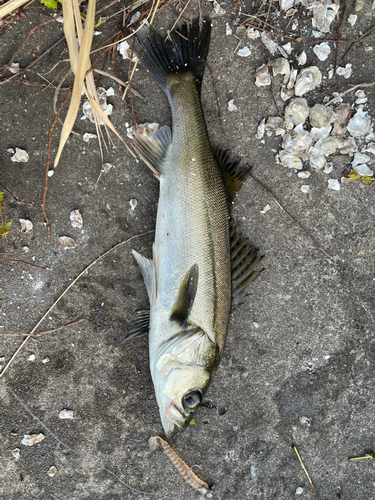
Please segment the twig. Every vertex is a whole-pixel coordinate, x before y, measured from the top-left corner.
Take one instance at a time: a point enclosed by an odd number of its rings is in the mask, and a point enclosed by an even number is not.
[[[297,225],[307,237],[308,237],[315,247],[319,249],[323,254],[333,261],[333,257],[330,255],[316,243],[313,239],[301,225],[287,212],[276,198],[271,191],[267,188],[257,179],[251,174],[250,173],[250,177],[271,196],[282,211],[291,219],[293,223]]]
[[[85,318],[81,318],[81,319],[75,321],[61,326],[57,328],[48,331],[42,332],[35,334],[33,334],[33,337],[43,336],[44,335],[49,334],[74,325],[86,320]],[[15,333],[17,334],[0,334],[0,336],[5,337],[23,336],[27,336],[29,334],[23,333],[25,334],[19,333]]]
[[[151,230],[144,233],[132,236],[127,240],[121,242],[117,244],[102,254],[98,257],[81,272],[70,284],[46,312],[27,336],[21,344],[13,355],[8,363],[0,374],[0,380],[22,348],[44,320],[51,312],[54,308],[65,295],[80,278],[95,264],[100,260],[117,248],[135,239],[146,235],[155,231]]]
[[[325,102],[325,106],[327,106],[331,104],[343,96],[361,87],[371,87],[375,85],[375,82],[371,82],[369,83],[365,83],[354,85],[354,86],[335,97],[326,103]]]
[[[45,183],[44,188],[43,197],[40,201],[40,203],[46,222],[48,234],[49,236],[51,233],[51,225],[46,212],[46,206],[45,206],[48,187],[48,174],[50,166],[51,160],[51,144],[53,132],[55,126],[59,118],[60,113],[63,107],[67,101],[72,92],[71,90],[65,97],[60,107],[55,116],[48,133],[48,149],[46,166],[45,179]]]
[[[208,63],[207,61],[206,64],[206,65],[211,74],[213,83],[213,86],[215,91],[218,104],[219,112],[219,118],[223,134],[225,135],[225,131],[223,126],[222,115],[221,103],[219,94],[217,90],[217,89],[213,72],[211,68]]]
[[[17,262],[27,264],[31,266],[43,269],[49,269],[46,267],[42,266],[22,260],[16,259],[0,258],[0,260],[5,261]]]
[[[337,34],[337,40],[335,53],[334,72],[335,76],[336,74],[336,78],[338,78],[338,76],[336,72],[337,67],[338,49],[342,24],[345,14],[347,6],[347,0],[344,0],[344,6],[341,18],[338,29]]]
[[[375,29],[375,27],[374,25],[371,29],[361,36],[355,40],[351,46],[350,46],[344,54],[341,59],[343,60],[347,54],[353,47],[357,42],[365,37],[371,32]]]
[[[318,496],[313,483],[303,462],[295,445],[293,443],[292,448],[295,452],[298,458],[299,462],[303,469],[314,492],[316,499],[319,500]]]
[[[10,68],[16,57],[27,42],[33,33],[40,28],[45,25],[51,22],[55,21],[56,18],[60,15],[61,15],[61,11],[59,11],[55,16],[55,17],[46,21],[42,23],[30,30],[29,34],[28,34],[7,64],[6,64],[1,68],[2,72],[0,73],[0,77],[2,77],[9,68]]]
[[[14,78],[18,76],[21,76],[33,66],[46,55],[51,51],[64,40],[65,40],[65,36],[63,36],[56,42],[44,52],[33,61],[26,67],[21,70],[17,73],[5,78],[2,80],[0,80],[0,85],[2,85],[10,81]]]
[[[13,195],[0,181],[0,186],[14,199],[17,204],[23,204],[31,206],[33,206],[33,203],[25,202],[20,200]]]

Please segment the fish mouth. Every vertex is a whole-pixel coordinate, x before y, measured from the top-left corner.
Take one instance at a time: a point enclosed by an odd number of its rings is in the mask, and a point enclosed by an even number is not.
[[[164,429],[167,438],[173,437],[178,431],[183,429],[187,425],[188,421],[188,417],[180,411],[172,400],[161,416]]]

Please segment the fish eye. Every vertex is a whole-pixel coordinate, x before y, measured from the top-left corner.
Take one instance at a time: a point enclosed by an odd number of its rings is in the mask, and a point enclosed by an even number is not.
[[[195,410],[200,404],[202,400],[202,396],[200,391],[196,390],[194,391],[190,391],[186,393],[183,397],[183,404],[187,409],[191,410]]]

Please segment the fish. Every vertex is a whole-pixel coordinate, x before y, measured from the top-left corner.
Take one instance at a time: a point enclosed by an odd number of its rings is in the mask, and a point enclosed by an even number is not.
[[[243,165],[226,150],[210,144],[200,97],[203,76],[210,44],[211,22],[206,18],[197,18],[171,32],[166,39],[144,27],[132,35],[130,43],[135,54],[143,66],[167,96],[172,111],[172,132],[166,125],[149,134],[133,132],[131,137],[135,150],[159,180],[160,188],[152,259],[145,258],[133,249],[133,254],[142,272],[150,303],[150,311],[138,311],[131,320],[128,335],[131,339],[148,333],[149,343],[150,369],[165,436],[169,438],[185,428],[202,402],[223,355],[231,311],[245,296],[245,289],[260,273],[254,269],[260,260],[257,250],[237,234],[230,212],[231,202],[251,172],[249,164]]]

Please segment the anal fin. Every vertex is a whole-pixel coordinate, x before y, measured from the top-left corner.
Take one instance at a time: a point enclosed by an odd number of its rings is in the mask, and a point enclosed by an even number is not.
[[[129,320],[128,334],[124,342],[147,335],[148,335],[149,331],[150,317],[150,310],[141,310],[134,313]]]
[[[231,258],[232,280],[232,310],[241,303],[242,298],[246,296],[245,290],[258,276],[262,270],[258,271],[254,270],[263,257],[259,255],[256,248],[248,243],[245,239],[238,235],[232,224],[230,241],[231,245]]]
[[[228,193],[231,202],[232,201],[241,188],[243,184],[250,175],[252,167],[246,163],[241,165],[241,161],[240,157],[232,157],[228,150],[217,145],[212,147],[212,151],[225,179]]]
[[[137,152],[144,162],[147,164],[154,174],[160,175],[162,170],[162,165],[166,155],[169,146],[171,142],[171,132],[168,126],[164,126],[149,135],[133,132],[129,136],[133,141],[134,146]]]
[[[186,322],[193,305],[198,285],[198,277],[199,273],[197,264],[193,264],[183,276],[172,309],[170,316],[171,321],[176,321],[183,326]]]

